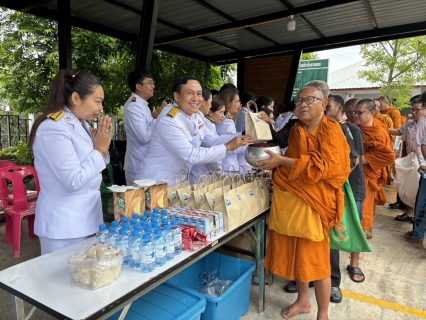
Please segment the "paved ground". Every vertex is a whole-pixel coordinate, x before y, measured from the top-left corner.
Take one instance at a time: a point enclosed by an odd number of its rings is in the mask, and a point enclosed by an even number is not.
[[[394,221],[393,216],[403,211],[391,210],[386,207],[377,207],[376,224],[374,230],[374,237],[370,242],[373,252],[365,255],[365,260],[361,262],[361,267],[366,276],[366,282],[358,284],[351,281],[345,269],[349,261],[349,254],[341,252],[342,288],[345,296],[341,304],[330,304],[330,319],[339,320],[403,320],[426,319],[426,277],[426,250],[421,247],[421,242],[409,242],[403,238],[403,234],[411,229],[411,224]],[[298,295],[285,293],[282,288],[286,281],[275,276],[273,286],[266,286],[266,309],[263,315],[258,314],[258,303],[257,286],[252,286],[250,308],[248,314],[241,318],[245,320],[264,319],[280,319],[280,310],[294,302]],[[33,258],[40,254],[38,239],[29,239],[26,222],[24,222],[21,249],[21,259],[11,259],[11,246],[5,244],[5,224],[0,222],[0,254],[4,257],[0,261],[0,270]],[[0,320],[7,320],[12,319],[10,295],[0,289]],[[312,314],[298,316],[294,319],[306,320],[315,319],[316,309],[314,292],[311,288],[311,300],[313,304],[313,310]],[[48,320],[53,318],[36,309],[32,319]],[[395,193],[393,188],[386,188],[389,203],[395,201]],[[25,303],[26,314],[31,310],[31,306]],[[105,219],[112,219],[108,215]]]

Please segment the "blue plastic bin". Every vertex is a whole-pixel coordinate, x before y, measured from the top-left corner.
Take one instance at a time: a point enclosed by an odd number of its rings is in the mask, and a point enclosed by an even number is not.
[[[168,283],[163,283],[147,293],[132,303],[131,307],[126,315],[125,320],[160,320],[195,320],[200,319],[201,314],[204,312],[206,305],[206,301],[202,294],[195,292],[190,292],[188,291]],[[107,319],[111,320],[118,320],[122,311],[120,311]]]
[[[252,273],[255,269],[255,263],[213,252],[185,269],[170,279],[169,282],[180,287],[189,288],[188,292],[193,292],[202,284],[200,274],[205,271],[211,272],[220,269],[223,275],[223,279],[235,281],[220,297],[214,298],[203,294],[207,302],[205,312],[201,315],[201,319],[208,320],[237,320],[248,312],[250,299]]]

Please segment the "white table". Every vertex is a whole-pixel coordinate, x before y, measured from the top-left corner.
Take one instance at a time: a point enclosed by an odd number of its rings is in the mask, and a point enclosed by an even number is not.
[[[72,282],[68,269],[68,258],[76,252],[94,243],[94,237],[54,252],[33,259],[14,266],[0,272],[0,287],[12,294],[14,313],[15,319],[19,320],[23,319],[23,312],[19,310],[19,302],[18,298],[23,300],[59,319],[104,319],[108,317],[131,303],[147,292],[219,247],[248,228],[255,226],[257,242],[256,258],[258,270],[258,276],[253,279],[259,283],[259,312],[264,313],[264,268],[265,218],[269,210],[257,215],[239,227],[227,233],[221,234],[208,245],[194,252],[184,251],[172,261],[148,274],[142,273],[127,266],[123,266],[118,281],[111,285],[95,290],[84,289]]]

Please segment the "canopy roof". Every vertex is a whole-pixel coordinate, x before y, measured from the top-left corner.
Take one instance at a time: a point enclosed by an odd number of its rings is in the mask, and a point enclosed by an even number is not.
[[[154,48],[164,50],[216,64],[233,63],[240,57],[250,57],[289,53],[301,49],[305,52],[322,50],[365,43],[426,34],[426,24],[424,20],[426,11],[426,0],[330,0],[324,1],[302,0],[158,0],[159,6]],[[71,0],[71,25],[136,43],[140,27],[143,0]],[[0,0],[1,6],[51,19],[58,20],[57,1],[45,0]],[[290,15],[295,15],[296,31],[288,31],[287,27]]]

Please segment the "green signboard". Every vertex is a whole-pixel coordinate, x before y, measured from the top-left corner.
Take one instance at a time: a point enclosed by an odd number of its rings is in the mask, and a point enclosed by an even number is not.
[[[323,59],[319,60],[301,60],[299,64],[298,73],[296,79],[295,85],[293,90],[292,99],[296,98],[298,93],[303,87],[307,82],[314,80],[321,80],[327,82],[328,80],[328,73],[329,59]]]

